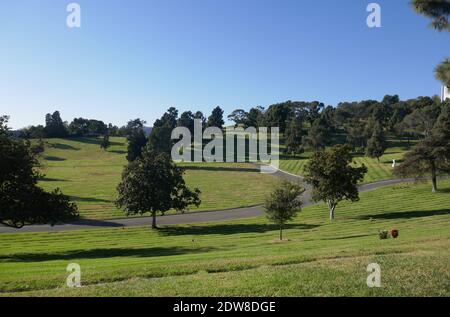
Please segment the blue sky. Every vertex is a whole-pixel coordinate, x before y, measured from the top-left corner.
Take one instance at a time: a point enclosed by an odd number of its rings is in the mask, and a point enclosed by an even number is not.
[[[427,28],[429,20],[414,13],[407,0],[392,0],[376,1],[382,7],[382,28],[369,29],[366,24],[366,7],[371,1],[357,0],[329,1],[297,0],[95,0],[80,0],[82,23],[81,29],[69,29],[66,25],[66,5],[73,1],[53,0],[0,0],[0,114],[11,115],[11,127],[18,128],[32,124],[43,124],[45,113],[59,110],[64,120],[70,121],[75,117],[96,118],[122,126],[129,119],[141,117],[151,124],[171,105],[181,110],[200,110],[208,115],[214,106],[222,106],[227,114],[234,109],[259,105],[264,106],[287,100],[319,100],[332,106],[343,100],[381,99],[385,94],[399,94],[402,99],[438,94],[441,86],[434,78],[432,69],[450,53],[449,35]]]

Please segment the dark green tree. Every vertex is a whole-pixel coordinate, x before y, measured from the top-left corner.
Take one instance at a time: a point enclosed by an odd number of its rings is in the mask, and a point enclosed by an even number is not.
[[[117,188],[118,192],[117,206],[124,209],[127,215],[141,214],[150,213],[153,218],[152,224],[152,228],[157,228],[156,219],[157,214],[162,214],[172,209],[183,212],[188,206],[192,205],[199,206],[201,202],[199,196],[201,192],[197,189],[191,190],[187,187],[183,178],[183,170],[174,163],[168,154],[155,151],[148,145],[144,150],[141,156],[127,166],[124,170],[122,176],[122,180]]]
[[[328,150],[323,150],[314,153],[305,167],[305,180],[313,186],[312,197],[315,202],[322,201],[327,203],[330,215],[330,220],[334,220],[335,210],[339,202],[343,200],[349,200],[353,202],[359,200],[359,194],[357,185],[363,178],[368,169],[364,165],[357,167],[351,165],[352,161],[351,148],[349,145],[337,145]]]
[[[146,145],[147,141],[144,131],[144,127],[145,121],[138,119],[130,120],[127,125],[125,130],[126,130],[128,144],[127,151],[127,160],[130,162],[135,160],[141,155],[143,147]]]
[[[0,169],[0,222],[4,225],[16,228],[21,228],[26,225],[33,224],[43,224],[47,223],[53,225],[59,222],[67,222],[77,218],[78,214],[76,205],[70,202],[68,197],[63,195],[58,188],[52,192],[46,192],[41,188],[37,186],[38,179],[42,176],[36,170],[39,165],[37,155],[28,141],[9,138],[4,131],[7,130],[6,125],[7,119],[3,117],[4,121],[0,123],[0,166],[5,167]]]
[[[439,173],[446,173],[450,172],[450,103],[448,102],[443,104],[441,115],[439,117],[432,132],[427,137],[421,141],[410,151],[403,156],[403,161],[401,165],[395,168],[394,173],[397,175],[404,177],[408,176],[421,177],[431,175],[432,185],[432,191],[437,192],[437,177]]]
[[[286,131],[285,135],[286,143],[286,151],[291,154],[300,154],[304,151],[302,146],[303,142],[302,139],[303,137],[302,122],[301,118],[295,116],[288,125]]]
[[[330,144],[331,140],[331,132],[326,120],[322,117],[316,119],[309,130],[307,135],[304,141],[305,145],[306,145],[317,151],[317,150],[321,149]]]
[[[68,130],[66,126],[66,125],[61,118],[59,111],[56,111],[52,114],[47,114],[46,117],[46,124],[45,129],[46,137],[51,138],[63,138],[67,136],[68,134]]]
[[[450,31],[449,21],[450,9],[450,2],[447,0],[413,0],[412,5],[416,12],[432,19],[431,26],[432,27],[440,31],[446,30]]]
[[[171,135],[173,130],[177,127],[178,117],[178,110],[171,106],[161,118],[156,120],[153,126],[151,133],[149,137],[149,143],[154,151],[170,154],[173,144],[177,141],[171,139]]]
[[[217,127],[221,129],[222,129],[224,124],[223,115],[224,111],[219,107],[217,107],[213,109],[212,113],[208,118],[207,123],[207,127]]]
[[[431,26],[432,27],[439,31],[450,31],[449,19],[450,11],[450,2],[447,0],[413,0],[412,5],[416,12],[432,19]],[[450,87],[450,59],[446,58],[440,65],[438,65],[435,69],[436,78],[441,81],[448,87]]]
[[[287,222],[292,220],[296,217],[297,213],[301,211],[302,202],[300,197],[305,190],[299,185],[286,181],[284,181],[274,190],[266,200],[264,207],[267,218],[279,227],[279,239],[283,240],[283,227]]]
[[[383,129],[380,123],[376,123],[373,133],[370,139],[368,140],[367,145],[367,156],[371,157],[372,158],[377,158],[378,162],[379,162],[381,156],[383,155],[387,148],[387,142],[384,133]]]
[[[109,139],[109,135],[107,132],[103,137],[102,141],[100,145],[101,149],[106,150],[110,147],[111,144]]]

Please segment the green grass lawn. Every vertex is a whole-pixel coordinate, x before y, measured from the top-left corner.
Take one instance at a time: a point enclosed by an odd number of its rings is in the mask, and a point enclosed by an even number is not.
[[[42,166],[45,177],[39,184],[44,188],[50,190],[58,187],[75,201],[79,207],[81,216],[94,219],[107,219],[124,217],[123,211],[117,209],[114,205],[117,184],[120,180],[123,167],[126,163],[126,149],[125,138],[112,138],[111,139],[112,146],[106,151],[101,150],[99,144],[101,140],[93,138],[63,139],[50,139],[43,155]],[[249,164],[211,163],[192,163],[183,164],[186,168],[185,180],[189,186],[199,188],[201,192],[202,205],[198,208],[193,207],[190,211],[218,210],[260,204],[271,190],[275,181],[273,176],[261,174],[257,168]]]
[[[0,295],[79,296],[115,295],[120,296],[208,295],[287,296],[311,295],[426,296],[450,296],[450,180],[440,181],[440,192],[432,194],[428,183],[398,185],[362,193],[360,202],[339,204],[336,213],[336,221],[329,223],[326,207],[322,205],[307,207],[285,231],[285,236],[289,241],[277,242],[278,230],[262,217],[230,222],[164,227],[157,231],[142,227],[47,233],[0,234]],[[83,288],[79,289],[65,288],[66,266],[73,262],[81,264]],[[373,261],[381,265],[382,287],[377,290],[366,287],[367,265]],[[397,228],[401,234],[398,239],[378,240],[378,230]]]
[[[355,155],[354,160],[357,165],[365,164],[368,168],[368,172],[365,176],[364,183],[367,183],[390,179],[394,178],[392,171],[393,171],[392,164],[394,158],[398,164],[400,164],[404,153],[409,149],[407,142],[402,142],[395,140],[390,140],[389,147],[378,163],[377,159],[370,158],[363,155]],[[280,160],[280,169],[287,172],[297,175],[302,175],[304,172],[304,168],[308,160],[312,153],[308,151],[300,155],[293,157],[288,156],[284,157]]]

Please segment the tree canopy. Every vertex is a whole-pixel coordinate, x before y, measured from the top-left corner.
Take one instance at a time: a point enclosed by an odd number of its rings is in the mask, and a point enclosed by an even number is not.
[[[163,214],[172,209],[182,212],[191,205],[199,206],[201,202],[199,197],[200,192],[196,187],[193,191],[187,187],[183,178],[183,169],[176,165],[167,153],[155,151],[149,144],[137,159],[129,163],[123,172],[121,181],[117,188],[118,193],[117,206],[124,209],[127,215],[150,213],[153,218],[152,227],[156,229],[156,218],[157,214]]]
[[[351,166],[352,161],[351,148],[349,145],[337,145],[328,150],[322,150],[314,153],[305,167],[305,180],[313,186],[312,197],[314,201],[322,201],[326,202],[329,208],[330,216],[330,220],[334,219],[335,208],[341,200],[359,201],[359,195],[357,183],[362,180],[367,172],[367,167],[363,165],[359,167]]]

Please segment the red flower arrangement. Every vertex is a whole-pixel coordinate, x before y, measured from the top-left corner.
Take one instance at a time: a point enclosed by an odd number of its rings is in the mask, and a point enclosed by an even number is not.
[[[393,238],[397,238],[399,235],[399,231],[396,229],[392,229],[391,231],[391,235]]]

